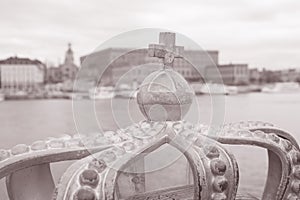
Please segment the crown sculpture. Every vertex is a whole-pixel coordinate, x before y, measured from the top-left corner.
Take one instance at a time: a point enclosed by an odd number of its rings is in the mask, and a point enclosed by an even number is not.
[[[160,44],[154,45],[149,45],[149,56],[162,58],[164,65],[163,69],[154,72],[145,79],[138,91],[137,101],[141,111],[146,119],[129,127],[115,131],[109,131],[86,137],[68,136],[61,138],[36,141],[31,145],[19,144],[9,150],[0,150],[0,178],[6,177],[8,195],[11,200],[70,200],[115,200],[119,199],[136,200],[185,200],[189,199],[204,200],[258,199],[252,196],[244,194],[237,194],[239,179],[238,165],[233,155],[226,150],[224,144],[237,145],[253,145],[267,149],[269,160],[267,179],[262,197],[263,200],[293,200],[300,199],[300,156],[299,147],[295,139],[285,131],[269,123],[251,121],[227,124],[214,130],[218,134],[208,134],[210,127],[202,124],[192,124],[181,119],[189,110],[194,94],[188,84],[183,77],[172,69],[174,58],[182,56],[183,47],[175,46],[175,34],[168,32],[160,33]],[[148,177],[141,171],[126,171],[125,168],[138,169],[143,169],[143,156],[156,150],[164,144],[171,145],[182,153],[190,165],[193,182],[184,186],[165,188],[153,191],[147,191],[145,185]],[[77,160],[64,173],[56,185],[53,180],[50,168],[50,163],[66,160]],[[121,178],[125,180],[126,189],[122,189]],[[89,151],[85,146],[83,141],[89,141]],[[127,195],[123,195],[121,191],[126,191]]]

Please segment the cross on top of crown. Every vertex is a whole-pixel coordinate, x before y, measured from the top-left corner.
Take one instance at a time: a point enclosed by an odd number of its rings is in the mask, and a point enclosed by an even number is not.
[[[163,58],[164,65],[172,67],[174,59],[175,58],[181,58],[183,53],[184,47],[182,46],[176,46],[175,43],[176,37],[175,33],[169,32],[161,32],[159,36],[159,44],[150,44],[148,53],[150,57],[154,57]]]

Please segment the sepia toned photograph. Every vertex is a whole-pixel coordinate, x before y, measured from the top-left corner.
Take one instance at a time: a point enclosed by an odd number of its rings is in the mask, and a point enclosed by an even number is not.
[[[192,0],[188,1],[170,0],[153,1],[137,0],[122,1],[118,0],[0,0],[0,200],[300,200],[300,123],[300,0]]]

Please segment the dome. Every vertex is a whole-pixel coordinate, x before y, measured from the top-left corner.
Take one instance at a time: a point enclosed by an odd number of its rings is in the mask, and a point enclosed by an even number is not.
[[[147,76],[140,87],[137,96],[137,101],[139,105],[141,111],[148,120],[155,121],[176,121],[181,120],[188,111],[193,100],[194,92],[190,87],[187,82],[180,74],[175,71],[171,69],[161,69],[163,70],[156,71]]]

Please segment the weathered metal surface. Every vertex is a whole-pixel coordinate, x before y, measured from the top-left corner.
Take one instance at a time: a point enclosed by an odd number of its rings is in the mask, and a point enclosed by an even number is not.
[[[271,124],[258,121],[239,122],[225,125],[221,127],[211,127],[201,124],[192,124],[181,119],[188,110],[192,102],[193,94],[185,80],[169,68],[165,68],[150,75],[146,79],[138,94],[138,103],[147,120],[132,125],[124,129],[95,134],[81,138],[77,137],[65,136],[61,138],[52,138],[42,141],[36,141],[31,145],[19,144],[9,150],[0,149],[0,178],[7,177],[7,186],[9,197],[13,200],[50,199],[53,193],[53,199],[60,200],[82,200],[153,199],[157,200],[176,199],[214,200],[257,199],[250,195],[237,195],[239,173],[238,166],[233,155],[226,150],[223,144],[238,145],[250,145],[265,148],[268,152],[269,165],[267,179],[262,200],[296,200],[300,198],[300,155],[299,146],[294,138],[284,130],[278,128]],[[191,170],[190,174],[193,179],[193,184],[188,183],[184,186],[164,188],[154,191],[147,191],[146,182],[144,157],[165,144],[172,146],[184,155]],[[175,47],[175,35],[171,33],[162,33],[159,45],[150,45],[149,55],[162,58],[165,66],[171,67],[175,58],[180,58],[183,47]],[[65,160],[78,160],[71,165],[62,176],[54,192],[53,191],[54,185],[48,163]],[[127,187],[132,190],[123,198],[118,181],[124,178],[127,173],[131,186]],[[164,109],[156,110],[152,106],[158,106]],[[135,170],[126,171],[130,167]]]

